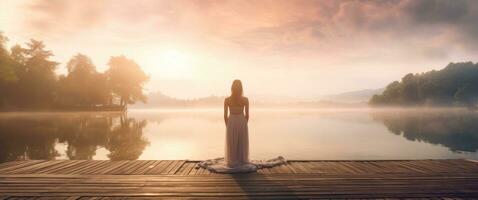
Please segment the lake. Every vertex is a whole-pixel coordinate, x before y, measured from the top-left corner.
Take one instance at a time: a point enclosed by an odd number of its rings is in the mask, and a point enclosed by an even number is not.
[[[321,159],[328,160],[361,159],[409,159],[478,158],[478,113],[459,109],[433,109],[429,110],[395,109],[380,110],[366,109],[253,109],[249,125],[250,149],[252,159],[266,159],[281,155],[288,159]],[[127,114],[117,113],[91,113],[87,112],[67,113],[0,113],[0,162],[23,159],[93,159],[97,160],[166,159],[183,159],[198,160],[223,156],[225,128],[221,110],[207,109],[183,109],[139,110],[131,109]]]

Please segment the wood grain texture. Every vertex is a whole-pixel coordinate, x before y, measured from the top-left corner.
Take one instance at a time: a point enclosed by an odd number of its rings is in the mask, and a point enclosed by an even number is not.
[[[0,164],[0,199],[149,199],[160,198],[239,199],[249,198],[258,199],[306,199],[310,198],[341,199],[474,199],[478,199],[478,161],[457,159],[459,160],[439,160],[349,161],[344,160],[336,161],[289,161],[287,165],[260,170],[256,173],[244,174],[215,174],[203,169],[196,168],[198,161],[176,160],[97,161],[91,160],[77,160],[43,161],[37,160],[8,162]]]

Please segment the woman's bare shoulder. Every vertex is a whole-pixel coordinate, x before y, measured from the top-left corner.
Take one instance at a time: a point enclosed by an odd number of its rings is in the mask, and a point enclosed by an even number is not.
[[[243,102],[248,103],[249,103],[249,101],[247,97],[241,97],[243,98]]]

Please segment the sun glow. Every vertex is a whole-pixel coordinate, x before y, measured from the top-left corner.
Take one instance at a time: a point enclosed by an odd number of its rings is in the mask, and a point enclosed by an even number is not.
[[[171,50],[164,51],[161,56],[161,58],[165,63],[170,65],[173,66],[183,66],[187,64],[187,63],[190,59],[186,54],[175,49],[169,49]]]
[[[194,74],[194,65],[195,65],[193,56],[188,52],[173,48],[170,48],[158,51],[154,51],[154,52],[147,56],[147,63],[151,68],[153,73],[161,77],[177,79],[188,78],[192,77]]]

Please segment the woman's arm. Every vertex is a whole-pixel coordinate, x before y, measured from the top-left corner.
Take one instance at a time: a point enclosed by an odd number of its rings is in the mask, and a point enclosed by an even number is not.
[[[227,99],[225,99],[224,102],[224,121],[227,126],[228,118],[228,108]]]
[[[248,122],[249,119],[249,102],[247,98],[245,98],[245,117]]]

